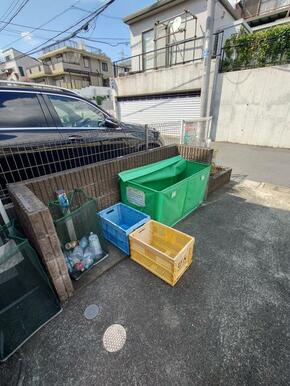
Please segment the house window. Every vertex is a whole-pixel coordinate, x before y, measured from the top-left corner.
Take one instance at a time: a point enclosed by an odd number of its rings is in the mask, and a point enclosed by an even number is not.
[[[106,87],[110,87],[110,83],[109,79],[103,79],[103,86]]]
[[[21,76],[25,76],[23,67],[21,66],[18,67],[20,75]]]
[[[104,62],[102,62],[102,71],[107,72],[108,72],[108,63]]]
[[[63,60],[63,55],[62,54],[58,54],[57,56],[56,54],[56,63],[62,62]]]
[[[6,56],[5,57],[5,61],[10,61],[12,59],[11,56],[12,55],[8,55]]]
[[[85,68],[89,68],[89,58],[87,57],[83,57],[84,66]]]
[[[47,65],[51,65],[52,63],[51,58],[47,58],[46,60],[43,60],[43,63]]]
[[[153,68],[154,64],[154,53],[149,51],[154,51],[154,30],[152,29],[142,33],[142,42],[143,62],[143,70]]]

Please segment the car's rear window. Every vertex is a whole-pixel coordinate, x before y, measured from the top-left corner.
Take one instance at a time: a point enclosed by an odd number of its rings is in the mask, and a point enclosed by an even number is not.
[[[0,92],[0,128],[18,128],[43,127],[47,126],[45,118],[36,94],[20,92]]]

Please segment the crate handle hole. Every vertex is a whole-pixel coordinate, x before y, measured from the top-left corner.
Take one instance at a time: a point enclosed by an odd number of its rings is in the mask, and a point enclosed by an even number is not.
[[[115,210],[113,209],[112,209],[107,212],[105,213],[108,214],[109,214],[113,212]]]

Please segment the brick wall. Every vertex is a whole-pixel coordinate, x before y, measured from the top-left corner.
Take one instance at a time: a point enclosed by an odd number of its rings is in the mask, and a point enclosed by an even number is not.
[[[72,283],[70,279],[60,245],[49,209],[42,203],[28,187],[23,184],[15,184],[8,187],[14,205],[18,220],[22,227],[26,235],[31,243],[37,251],[43,262],[49,274],[55,289],[61,301],[63,302],[70,297],[73,293]]]

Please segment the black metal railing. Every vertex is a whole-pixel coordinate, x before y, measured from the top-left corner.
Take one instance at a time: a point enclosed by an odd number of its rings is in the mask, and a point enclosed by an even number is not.
[[[222,50],[219,72],[235,71],[239,70],[278,65],[286,64],[290,63],[290,33],[287,32],[278,37],[267,37],[263,39],[255,40],[250,40],[237,44],[225,44]]]
[[[114,62],[113,65],[115,77],[128,75],[149,70],[155,70],[200,60],[203,58],[203,54],[204,36],[200,37],[187,39],[168,44],[163,47],[128,57]],[[214,33],[214,37],[212,58],[214,58],[221,55],[221,50],[223,39],[223,31],[221,32]],[[124,66],[124,62],[129,62],[130,66]]]
[[[102,161],[122,157],[127,155],[168,145],[184,143],[186,127],[191,121],[175,120],[177,121],[152,122],[141,127],[128,125],[126,129],[115,129],[97,130],[90,130],[67,134],[63,131],[56,133],[38,134],[22,139],[9,138],[0,140],[0,198],[4,204],[10,204],[10,199],[7,184],[19,182],[88,165]],[[199,123],[196,118],[191,124]]]
[[[192,38],[177,42],[172,43],[160,48],[135,55],[114,62],[114,75],[115,77],[127,74],[140,72],[174,66],[179,64],[183,64],[197,60],[202,60],[203,44],[204,38],[200,37],[198,38]],[[131,68],[125,67],[121,63],[125,61],[131,61]]]
[[[160,126],[158,130],[154,130],[152,126],[149,127],[137,128],[133,126],[123,129],[91,130],[68,134],[63,131],[58,133],[54,133],[27,135],[18,139],[13,136],[11,138],[0,140],[0,198],[5,205],[10,202],[7,185],[13,183],[22,181],[91,164],[97,162],[120,157],[148,149],[148,150],[164,145],[162,137],[162,131],[167,132],[167,129]]]

